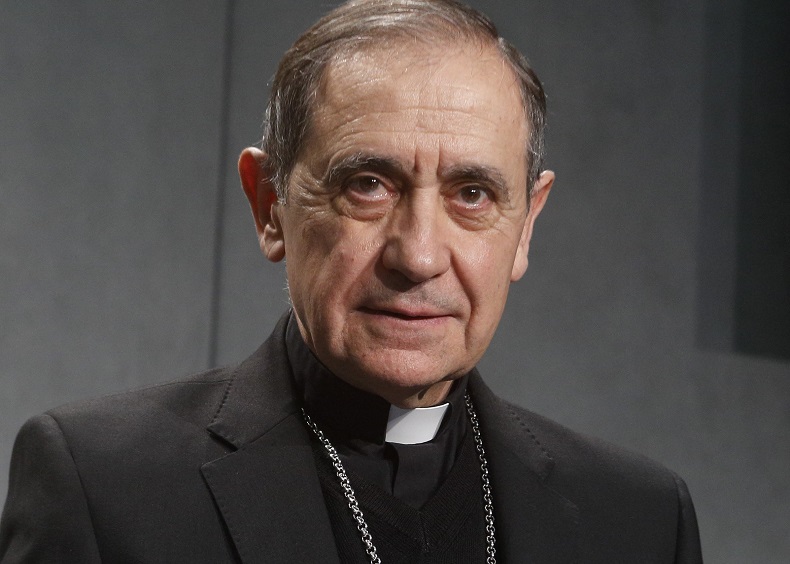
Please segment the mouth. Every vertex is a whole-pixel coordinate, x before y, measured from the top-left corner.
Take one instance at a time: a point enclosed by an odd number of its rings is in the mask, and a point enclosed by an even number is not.
[[[406,321],[427,321],[450,317],[447,313],[427,308],[394,308],[362,307],[358,309],[364,313],[370,315],[381,316]]]

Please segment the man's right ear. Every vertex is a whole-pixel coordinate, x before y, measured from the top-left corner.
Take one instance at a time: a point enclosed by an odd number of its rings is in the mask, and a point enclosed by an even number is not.
[[[272,262],[277,262],[285,258],[285,249],[284,236],[280,215],[280,205],[275,188],[272,182],[267,155],[259,149],[250,146],[241,153],[238,164],[239,172],[242,185],[250,205],[256,228],[260,247],[264,255]]]

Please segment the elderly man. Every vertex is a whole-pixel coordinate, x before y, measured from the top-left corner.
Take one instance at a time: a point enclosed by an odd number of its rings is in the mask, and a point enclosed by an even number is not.
[[[481,14],[451,0],[355,0],[336,9],[305,33],[284,56],[274,81],[263,147],[244,150],[238,165],[263,252],[270,261],[285,260],[292,307],[257,353],[236,367],[212,371],[166,385],[58,409],[31,420],[20,433],[14,452],[10,491],[0,530],[2,562],[358,562],[695,563],[701,561],[694,511],[683,481],[657,464],[573,432],[493,396],[475,370],[500,320],[510,284],[524,275],[534,222],[545,203],[555,175],[543,169],[544,90],[525,60]]]

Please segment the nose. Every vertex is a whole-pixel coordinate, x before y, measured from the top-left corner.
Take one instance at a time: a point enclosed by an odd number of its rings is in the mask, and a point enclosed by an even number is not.
[[[403,199],[394,211],[387,233],[387,237],[382,257],[383,266],[390,271],[398,272],[411,282],[417,284],[441,275],[450,268],[451,258],[449,225],[442,202],[432,194],[413,194],[408,198]]]

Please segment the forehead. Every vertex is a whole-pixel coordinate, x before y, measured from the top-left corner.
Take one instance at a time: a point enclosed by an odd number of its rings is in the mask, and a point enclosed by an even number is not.
[[[328,66],[317,92],[307,149],[312,153],[379,149],[403,153],[403,157],[432,151],[442,160],[489,160],[485,165],[518,167],[526,165],[527,126],[520,91],[514,73],[494,47],[472,44],[425,45],[414,41],[408,48],[374,47],[345,56],[339,56]]]

